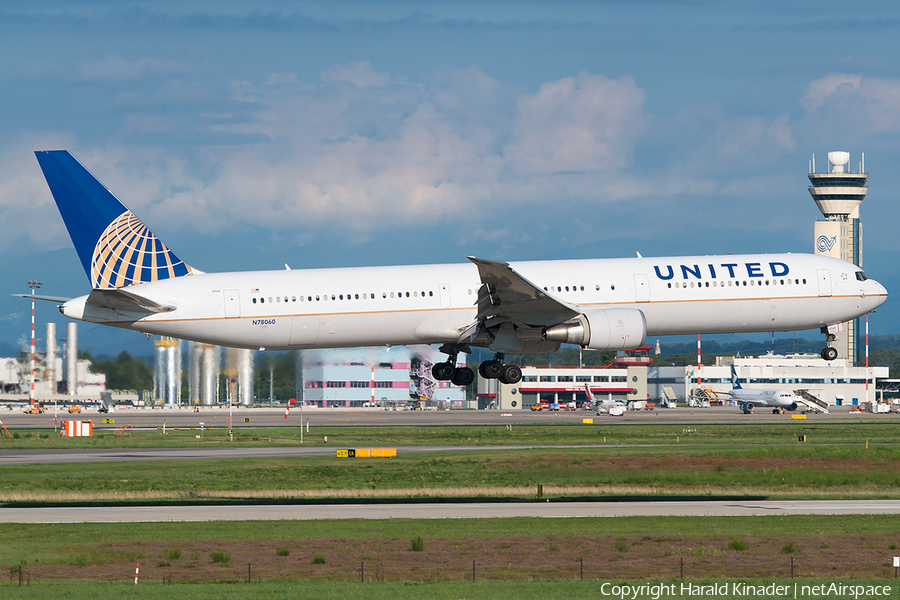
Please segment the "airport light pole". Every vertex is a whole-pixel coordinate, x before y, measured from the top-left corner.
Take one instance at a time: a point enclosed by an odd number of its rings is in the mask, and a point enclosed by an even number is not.
[[[30,406],[34,407],[35,401],[34,385],[35,357],[35,290],[41,287],[43,284],[35,280],[31,280],[27,283],[31,291],[31,370],[30,393],[29,399],[30,401]]]

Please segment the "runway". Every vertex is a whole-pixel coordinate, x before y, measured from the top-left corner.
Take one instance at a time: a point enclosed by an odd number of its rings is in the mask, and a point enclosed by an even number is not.
[[[586,418],[592,418],[594,425],[667,424],[732,424],[750,422],[774,423],[791,421],[791,413],[775,415],[771,410],[757,409],[752,415],[745,415],[735,406],[712,407],[703,409],[687,408],[629,411],[622,417],[612,417],[587,411],[534,412],[525,410],[505,411],[490,410],[390,411],[374,408],[304,408],[302,415],[299,408],[292,408],[285,419],[285,408],[236,408],[230,416],[227,407],[203,407],[197,412],[190,409],[163,409],[131,408],[102,415],[94,410],[71,415],[62,407],[55,411],[51,405],[43,415],[27,415],[19,411],[0,410],[0,421],[9,429],[39,429],[53,430],[58,422],[66,420],[93,420],[95,431],[113,430],[124,425],[130,425],[135,428],[187,427],[199,429],[202,422],[206,428],[226,428],[231,422],[235,429],[265,427],[273,427],[297,430],[308,423],[312,432],[315,427],[370,427],[453,426],[540,425],[579,425]],[[826,423],[845,422],[895,422],[897,414],[881,414],[851,413],[848,407],[830,407],[828,413],[806,415],[807,419]]]
[[[559,518],[650,516],[705,516],[716,517],[739,516],[872,514],[900,514],[900,500],[825,500],[721,502],[699,501],[657,502],[539,502],[380,504],[282,505],[239,506],[91,507],[27,508],[0,508],[0,523],[96,523],[287,520],[355,519],[489,519],[523,517]]]

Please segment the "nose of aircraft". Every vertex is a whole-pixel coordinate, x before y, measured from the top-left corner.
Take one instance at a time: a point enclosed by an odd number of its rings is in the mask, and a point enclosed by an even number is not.
[[[888,293],[885,287],[877,281],[871,279],[866,282],[870,284],[869,288],[866,292],[866,296],[871,298],[872,302],[870,310],[873,310],[884,303],[887,299]]]

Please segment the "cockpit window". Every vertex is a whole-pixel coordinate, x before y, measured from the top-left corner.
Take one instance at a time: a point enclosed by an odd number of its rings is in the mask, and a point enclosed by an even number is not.
[[[869,277],[865,272],[860,270],[855,273],[857,281],[865,281],[869,279]]]

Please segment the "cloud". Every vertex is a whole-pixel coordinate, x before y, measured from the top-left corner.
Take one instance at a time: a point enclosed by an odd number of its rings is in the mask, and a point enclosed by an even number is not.
[[[607,171],[625,168],[630,162],[635,143],[644,133],[642,109],[646,96],[631,77],[625,76],[618,80],[611,80],[604,76],[583,72],[576,78],[566,78],[542,84],[537,94],[520,98],[517,108],[517,117],[512,129],[513,138],[506,148],[506,156],[515,170],[521,173],[540,174],[587,171]]]
[[[801,107],[808,112],[813,112],[823,105],[826,97],[832,94],[841,86],[849,86],[854,89],[858,89],[860,84],[861,76],[857,75],[850,75],[839,73],[832,73],[823,78],[818,79],[809,83],[803,95],[800,100]]]
[[[75,147],[74,138],[69,134],[58,132],[50,132],[34,136],[21,136],[9,141],[0,156],[0,223],[4,224],[3,234],[0,238],[0,251],[19,254],[63,248],[69,244],[67,235],[58,214],[56,206],[43,178],[34,154],[34,150],[42,150]]]
[[[163,78],[176,74],[185,74],[191,70],[186,64],[153,58],[146,58],[130,61],[118,56],[108,56],[96,61],[77,63],[73,76],[78,80],[87,81],[112,81],[116,82]]]
[[[645,110],[646,94],[633,78],[587,73],[546,82],[531,94],[490,77],[476,67],[437,69],[414,81],[393,77],[362,61],[331,67],[311,83],[290,72],[275,72],[258,82],[236,81],[214,103],[196,102],[215,91],[164,81],[157,92],[148,91],[122,119],[122,137],[107,144],[78,150],[75,155],[151,226],[210,234],[240,230],[310,241],[311,232],[351,243],[374,239],[396,229],[446,229],[446,239],[505,248],[543,239],[593,240],[609,235],[611,214],[625,223],[639,219],[642,235],[662,238],[678,227],[690,227],[697,214],[710,211],[739,229],[769,227],[770,215],[783,210],[786,190],[805,191],[801,176],[790,166],[823,135],[843,123],[865,121],[861,131],[889,131],[900,126],[900,82],[839,74],[812,81],[800,101],[813,109],[798,121],[786,116],[732,115],[716,103],[684,107],[670,116],[652,115]],[[203,141],[186,149],[131,140],[136,135],[177,136],[190,129]],[[43,181],[27,182],[31,199]],[[26,185],[13,172],[5,185]],[[740,208],[750,200],[758,210],[748,214]],[[791,219],[779,219],[777,227],[793,227]]]
[[[374,71],[371,65],[368,61],[361,61],[342,65],[337,65],[321,74],[321,80],[327,83],[348,82],[354,84],[357,88],[376,87],[382,87],[386,85],[390,82],[390,76],[386,73],[378,72]]]

